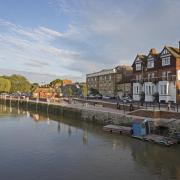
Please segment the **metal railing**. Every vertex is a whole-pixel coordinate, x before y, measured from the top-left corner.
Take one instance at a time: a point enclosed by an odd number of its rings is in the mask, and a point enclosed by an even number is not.
[[[176,75],[170,75],[166,76],[162,76],[156,77],[151,77],[147,78],[147,77],[139,79],[133,79],[132,82],[134,83],[138,83],[151,82],[156,83],[160,81],[176,81]]]

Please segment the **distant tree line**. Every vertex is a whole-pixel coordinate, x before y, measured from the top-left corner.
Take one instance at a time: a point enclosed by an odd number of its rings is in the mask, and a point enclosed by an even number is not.
[[[24,76],[13,74],[15,75],[7,76],[0,76],[0,90],[1,94],[3,92],[9,93],[24,92],[31,92],[31,91],[33,87],[33,86]]]
[[[60,94],[61,93],[65,94],[67,96],[87,96],[88,92],[87,87],[85,83],[76,83],[63,86],[63,80],[59,79],[56,79],[47,84],[41,86],[37,83],[30,83],[28,79],[25,77],[21,75],[13,74],[15,75],[7,76],[0,76],[0,93],[18,93],[16,92],[25,93],[33,93],[37,88],[42,87],[47,87],[53,88],[53,90]]]

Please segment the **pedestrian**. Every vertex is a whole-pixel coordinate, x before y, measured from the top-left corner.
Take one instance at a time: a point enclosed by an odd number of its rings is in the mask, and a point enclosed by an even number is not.
[[[130,111],[133,111],[133,104],[131,102],[130,107]]]
[[[118,101],[116,106],[118,110],[119,104],[119,102]]]
[[[168,106],[168,111],[170,111],[171,105],[169,101]]]

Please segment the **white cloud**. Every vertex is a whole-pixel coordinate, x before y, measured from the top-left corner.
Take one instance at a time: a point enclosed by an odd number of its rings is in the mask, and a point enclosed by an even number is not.
[[[44,73],[48,73],[56,75],[60,75],[63,76],[69,74],[82,78],[82,73],[78,71],[73,70],[70,68],[73,63],[79,59],[81,55],[79,51],[75,51],[65,48],[65,49],[57,47],[52,42],[62,37],[62,33],[55,31],[45,27],[38,27],[33,29],[29,29],[18,26],[10,22],[0,19],[0,27],[5,30],[0,31],[0,54],[7,59],[2,65],[5,66],[2,68],[16,68],[19,70],[24,70]]]
[[[75,45],[78,41],[80,44],[85,41],[88,35],[86,33],[80,34],[86,30],[84,29],[80,29],[73,25],[69,25],[69,27],[67,31],[63,33],[41,26],[33,29],[20,26],[7,21],[0,18],[0,27],[4,30],[0,32],[0,52],[2,56],[6,57],[6,61],[1,65],[5,68],[21,70],[32,71],[38,73],[47,73],[64,76],[68,74],[72,76],[79,77],[78,79],[85,79],[85,73],[98,70],[104,67],[104,63],[94,63],[90,56],[88,57],[86,53],[88,51],[84,45],[85,50],[81,49],[77,46],[72,47],[71,45],[67,46],[62,46],[65,44],[74,44],[71,42],[75,41]],[[59,47],[54,45],[54,41],[59,41]]]
[[[82,49],[88,54],[87,56],[91,57],[93,51],[93,61],[97,61],[101,64],[104,63],[108,68],[110,64],[128,63],[131,64],[136,54],[142,52],[146,53],[150,48],[155,47],[160,50],[165,44],[176,45],[179,35],[180,24],[178,23],[180,16],[180,0],[133,0],[135,1],[127,0],[106,0],[100,1],[94,0],[88,1],[90,0],[52,0],[59,9],[60,12],[72,17],[73,21],[73,28],[76,31],[71,31],[71,37],[79,32],[78,38],[72,40],[73,44],[80,47],[86,46],[87,47]]]
[[[165,44],[176,45],[179,38],[179,34],[180,24],[178,23],[180,18],[180,1],[176,0],[136,0],[132,1],[128,0],[105,0],[101,1],[95,0],[50,0],[51,7],[59,8],[61,15],[68,17],[69,22],[62,22],[68,26],[61,32],[43,26],[33,27],[25,27],[0,19],[0,52],[1,56],[7,59],[1,58],[1,66],[8,68],[16,68],[20,70],[24,70],[35,72],[40,72],[46,74],[64,75],[67,74],[82,78],[87,73],[105,68],[109,68],[119,64],[131,64],[137,53],[147,53],[150,48],[155,47],[160,50]]]

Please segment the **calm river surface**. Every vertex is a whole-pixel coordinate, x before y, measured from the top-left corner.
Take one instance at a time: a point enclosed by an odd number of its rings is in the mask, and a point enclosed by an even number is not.
[[[103,132],[101,127],[71,119],[65,119],[53,116],[39,115],[35,113],[10,108],[0,105],[0,180],[132,180],[153,180],[180,179],[180,145],[178,146],[169,148],[143,142],[129,137],[111,134]]]

